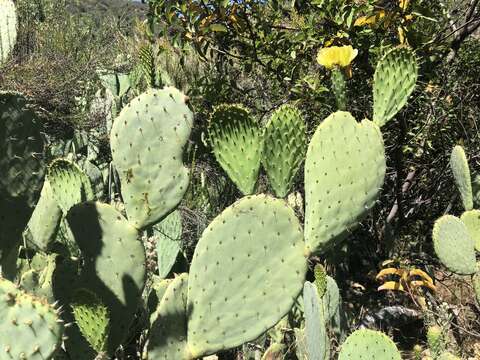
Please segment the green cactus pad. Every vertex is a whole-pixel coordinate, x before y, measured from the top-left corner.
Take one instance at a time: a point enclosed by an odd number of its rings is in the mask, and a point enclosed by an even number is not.
[[[451,215],[445,215],[437,220],[434,225],[432,237],[435,252],[441,261],[449,270],[459,274],[473,274],[476,270],[476,265],[474,244],[474,240],[470,235],[468,229],[462,221],[456,217]]]
[[[330,343],[327,335],[326,320],[316,285],[305,281],[303,293],[304,306],[305,326],[305,340],[308,360],[323,360],[329,358],[329,349]]]
[[[8,57],[13,49],[16,42],[17,34],[17,18],[15,5],[12,0],[0,0],[0,65],[5,62]]]
[[[41,135],[41,126],[34,112],[27,107],[27,101],[21,94],[0,92],[0,174],[0,192],[18,201],[25,201],[29,207],[34,207],[36,203],[43,184],[44,170],[43,156],[44,152],[44,142]]]
[[[217,107],[211,117],[208,130],[210,140],[215,157],[230,178],[237,186],[243,194],[253,194],[258,176],[260,165],[262,146],[262,138],[261,131],[257,123],[251,116],[247,110],[238,105],[222,105]]]
[[[94,293],[86,289],[78,289],[74,294],[70,305],[77,325],[84,336],[94,350],[98,353],[104,352],[109,330],[109,322],[110,322],[108,309]]]
[[[411,50],[407,47],[402,46],[394,49],[385,54],[377,65],[374,77],[373,93],[374,101],[373,120],[380,128],[384,125],[397,114],[400,109],[406,104],[409,97],[414,90],[418,74],[418,66],[415,56]]]
[[[61,344],[63,331],[63,324],[59,319],[57,311],[51,306],[43,300],[34,297],[16,288],[14,284],[0,277],[0,347],[2,359],[15,359],[44,360],[53,359],[54,354]]]
[[[20,242],[22,233],[32,213],[32,209],[36,203],[42,187],[44,174],[43,154],[44,144],[41,134],[41,127],[35,115],[27,106],[27,101],[21,94],[0,92],[0,175],[0,238],[0,260],[5,261],[9,254],[13,253]],[[0,19],[4,16],[2,10]],[[0,21],[0,27],[5,26]]]
[[[55,240],[62,216],[62,212],[55,199],[49,182],[46,178],[38,202],[27,225],[25,236],[29,244],[40,250],[45,251],[51,243]]]
[[[460,218],[467,228],[470,235],[474,241],[476,250],[480,252],[480,210],[471,210],[463,213]]]
[[[164,279],[169,273],[175,263],[176,259],[181,248],[182,230],[182,220],[180,212],[177,210],[170,214],[160,223],[154,226],[154,236],[156,237],[157,247],[158,268],[159,276]]]
[[[345,76],[341,68],[335,68],[331,71],[330,75],[332,86],[332,90],[336,98],[337,110],[345,111],[347,107],[347,86]]]
[[[131,101],[121,112],[114,122],[110,138],[113,160],[120,176],[122,187],[122,192],[129,221],[138,229],[157,223],[174,208],[178,205],[187,189],[189,181],[188,169],[184,167],[182,160],[184,147],[190,135],[194,116],[186,104],[187,97],[175,88],[169,87],[161,90],[151,89]]]
[[[273,326],[290,310],[303,285],[306,269],[302,228],[292,209],[282,200],[275,199],[266,195],[258,195],[244,197],[223,211],[205,230],[196,247],[190,269],[188,298],[189,302],[188,344],[194,358],[214,353],[220,350],[234,347],[256,338]]]
[[[322,265],[318,264],[316,264],[314,270],[315,284],[317,288],[318,294],[319,292],[319,297],[322,298],[325,294],[327,290],[327,276],[325,270],[325,269]]]
[[[346,237],[347,233],[364,218],[375,203],[383,183],[386,169],[383,140],[379,128],[372,122],[366,119],[359,123],[347,112],[336,112],[323,121],[317,129],[309,145],[305,166],[305,200],[306,204],[305,219],[305,237],[308,252],[324,252]]]
[[[145,265],[146,259],[144,247],[138,237],[137,231],[113,206],[94,202],[87,202],[72,207],[67,216],[68,223],[84,258],[84,262],[78,286],[94,292],[109,309],[112,326],[109,334],[108,347],[110,353],[124,340],[135,314],[145,283]]]
[[[401,356],[394,342],[382,332],[366,329],[362,329],[354,332],[348,337],[341,347],[341,348],[338,360],[370,360],[374,359],[391,360],[401,360]]]
[[[88,176],[74,163],[66,159],[57,159],[51,163],[48,169],[47,177],[52,189],[54,197],[65,215],[66,215],[72,206],[88,201],[93,200],[94,198],[92,187]]]
[[[188,274],[182,274],[174,279],[168,287],[159,306],[156,319],[152,326],[150,333],[150,340],[148,346],[148,358],[154,360],[167,359],[184,360],[193,359],[189,352],[187,344],[187,316],[186,312],[187,300],[187,296]]]
[[[296,107],[289,105],[284,105],[276,110],[267,124],[263,134],[264,141],[262,157],[262,162],[275,194],[279,197],[285,197],[292,187],[296,175],[304,159],[306,150],[306,129],[305,122],[300,112]]]
[[[468,162],[466,155],[462,146],[457,145],[453,149],[451,153],[450,162],[450,167],[451,167],[455,182],[460,193],[461,199],[465,210],[471,210],[473,207],[473,197],[471,177]]]
[[[335,315],[338,310],[340,303],[340,294],[339,289],[337,284],[333,278],[329,276],[326,277],[327,282],[327,286],[325,294],[321,299],[321,304],[323,308],[325,319],[326,321],[330,321]]]

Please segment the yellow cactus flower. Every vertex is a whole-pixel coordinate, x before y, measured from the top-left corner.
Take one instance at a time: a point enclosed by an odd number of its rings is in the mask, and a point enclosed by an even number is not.
[[[358,50],[349,45],[350,46],[335,46],[323,48],[319,50],[317,57],[317,62],[321,65],[328,69],[332,69],[337,66],[340,67],[348,67],[358,54]]]

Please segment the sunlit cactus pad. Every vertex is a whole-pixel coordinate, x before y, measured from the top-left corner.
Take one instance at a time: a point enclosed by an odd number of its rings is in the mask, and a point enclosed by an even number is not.
[[[14,284],[0,277],[0,359],[9,359],[44,360],[53,359],[54,354],[62,342],[63,324],[60,320],[58,315],[58,311],[42,299],[36,298],[16,288]]]
[[[278,322],[290,309],[302,288],[306,270],[306,259],[304,253],[303,230],[292,209],[287,206],[286,202],[264,195],[244,197],[223,211],[206,229],[196,247],[190,270],[188,296],[189,321],[188,326],[188,340],[189,348],[194,358],[214,353],[220,350],[234,347],[256,338]]]
[[[153,227],[154,235],[156,238],[156,244],[158,263],[158,271],[161,278],[166,278],[174,264],[181,249],[182,231],[182,219],[180,211],[176,210],[170,214],[159,223]]]
[[[183,166],[183,149],[190,135],[193,122],[193,115],[186,103],[188,98],[176,88],[168,87],[161,90],[151,89],[134,99],[124,108],[114,122],[111,132],[110,140],[113,160],[121,179],[123,197],[129,221],[137,228],[142,228],[156,223],[178,205],[187,189],[189,181],[189,170]]]
[[[406,104],[410,95],[414,90],[418,74],[418,65],[414,54],[408,47],[402,46],[393,49],[384,55],[378,64],[374,76],[374,84],[373,89],[374,105],[373,120],[377,125],[381,127],[397,114],[400,109]]]
[[[17,34],[17,18],[15,5],[12,0],[0,0],[0,65],[5,62],[8,57],[13,49],[16,42]]]
[[[464,150],[462,146],[457,145],[453,149],[451,153],[450,160],[450,164],[456,185],[460,193],[461,199],[465,210],[471,210],[473,207],[473,201],[472,184],[470,171],[467,158]]]
[[[279,197],[285,197],[292,187],[295,176],[303,162],[306,150],[306,129],[305,122],[300,112],[296,107],[289,105],[284,105],[276,110],[267,124],[264,133],[264,143],[262,159],[263,166],[266,171],[272,187],[275,193]]]
[[[108,335],[110,324],[109,310],[96,295],[96,294],[86,289],[78,289],[74,294],[70,305],[77,325],[85,339],[89,342],[90,346],[98,353],[104,352]]]
[[[441,262],[450,270],[459,274],[472,274],[476,272],[476,262],[474,245],[474,240],[470,235],[468,229],[460,219],[451,215],[444,215],[435,222],[432,234],[434,249]]]
[[[53,195],[65,215],[66,215],[72,206],[86,201],[90,201],[94,199],[94,195],[90,181],[87,175],[74,163],[66,159],[58,159],[53,161],[48,168],[47,177],[48,180],[52,189]]]
[[[381,332],[367,329],[362,329],[356,331],[349,336],[341,346],[339,357],[338,360],[371,360],[375,359],[390,360],[401,360],[401,356],[394,342],[387,336]]]
[[[156,319],[152,326],[150,333],[150,339],[148,347],[148,359],[155,360],[168,360],[173,359],[184,360],[191,359],[188,349],[187,342],[187,296],[188,274],[182,274],[174,279],[169,285],[159,305],[156,315]]]
[[[305,339],[307,358],[320,360],[329,358],[329,351],[330,343],[328,339],[326,325],[326,318],[317,287],[313,284],[309,282],[305,282],[303,292],[305,324]]]
[[[46,179],[43,186],[38,203],[33,212],[27,226],[25,237],[31,245],[41,250],[45,251],[50,243],[54,241],[59,227],[62,216],[62,212],[55,199],[49,181]]]
[[[305,238],[309,252],[323,252],[343,239],[366,215],[373,206],[379,195],[384,179],[386,168],[383,140],[379,128],[372,121],[364,120],[359,124],[350,113],[339,111],[331,115],[320,124],[312,138],[308,148],[305,166],[305,199],[306,203],[305,222]]]
[[[217,107],[211,117],[209,125],[209,136],[215,157],[230,178],[237,186],[243,194],[253,194],[257,180],[260,165],[262,146],[262,138],[261,131],[257,123],[251,116],[247,110],[238,105],[222,105]]]
[[[480,252],[480,210],[471,210],[465,212],[461,215],[461,219],[467,228],[470,235],[474,241],[476,250]]]

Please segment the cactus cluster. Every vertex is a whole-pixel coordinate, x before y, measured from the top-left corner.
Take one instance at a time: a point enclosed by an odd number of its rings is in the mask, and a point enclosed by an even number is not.
[[[385,177],[385,150],[380,128],[403,103],[398,99],[376,121],[364,120],[358,123],[349,112],[338,111],[326,118],[317,128],[307,148],[306,126],[299,110],[292,105],[279,107],[263,130],[246,109],[237,105],[221,105],[214,110],[208,126],[210,143],[217,160],[244,196],[217,215],[205,229],[195,248],[188,273],[177,274],[172,269],[181,250],[182,220],[178,206],[188,188],[190,175],[184,164],[184,151],[192,128],[193,116],[185,95],[175,88],[151,89],[131,100],[114,121],[110,136],[113,164],[120,177],[118,201],[103,203],[95,197],[89,177],[71,160],[55,159],[48,167],[46,178],[42,178],[43,164],[35,155],[43,151],[43,144],[32,113],[12,111],[11,102],[21,101],[15,96],[0,97],[1,140],[0,168],[10,180],[0,179],[2,228],[18,242],[23,229],[28,250],[36,254],[30,259],[20,258],[13,278],[24,290],[20,290],[7,280],[0,280],[0,314],[10,320],[0,325],[9,336],[1,338],[0,344],[17,358],[50,359],[55,355],[78,359],[109,358],[129,338],[131,327],[137,317],[146,285],[152,284],[145,318],[151,324],[146,349],[148,359],[193,360],[253,341],[272,328],[301,302],[306,325],[298,331],[298,349],[310,359],[323,359],[329,356],[328,326],[336,321],[341,302],[337,284],[320,268],[316,269],[317,285],[305,282],[310,256],[323,254],[344,239],[375,204]],[[376,332],[360,331],[350,336],[341,348],[340,359],[351,359],[356,348],[365,360],[385,353],[392,359],[398,358],[394,343]],[[291,190],[304,159],[305,163],[305,227],[285,199]],[[147,282],[145,249],[141,237],[156,237],[158,268],[156,277]],[[31,218],[29,212],[10,233],[5,215],[10,212],[10,203],[22,203],[28,211],[39,196],[39,201]],[[276,197],[268,194],[254,194],[262,163]],[[284,348],[279,335],[266,354],[281,354]],[[59,241],[59,231],[63,226],[68,242]],[[63,306],[61,314],[49,304],[55,302]],[[69,324],[63,338],[63,320]],[[34,329],[39,339],[30,338]],[[13,337],[27,340],[13,343]],[[397,71],[398,60],[390,65]]]
[[[467,275],[472,275],[472,281],[477,300],[480,304],[480,267],[476,260],[476,252],[480,251],[480,210],[474,209],[472,187],[472,182],[467,158],[463,147],[459,146],[455,146],[451,153],[450,164],[456,185],[460,194],[462,203],[465,210],[459,218],[452,215],[445,215],[438,219],[434,224],[432,236],[435,252],[442,263],[451,271],[458,274]]]

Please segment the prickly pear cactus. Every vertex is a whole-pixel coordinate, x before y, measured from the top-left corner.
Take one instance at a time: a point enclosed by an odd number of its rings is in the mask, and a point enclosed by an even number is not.
[[[12,0],[0,0],[0,65],[5,62],[8,57],[13,49],[16,42],[17,34],[17,18],[15,5]]]
[[[47,178],[51,186],[54,198],[56,199],[58,205],[66,216],[71,207],[75,205],[86,201],[90,201],[94,199],[94,195],[90,181],[87,175],[74,163],[66,159],[57,159],[50,164],[47,174]]]
[[[2,320],[0,323],[0,348],[2,352],[1,359],[15,359],[44,360],[53,359],[54,354],[61,344],[63,331],[63,324],[58,315],[58,311],[55,309],[44,300],[34,297],[16,288],[14,284],[7,280],[0,278],[0,316]]]
[[[43,162],[44,142],[41,135],[41,126],[33,111],[27,108],[27,101],[21,94],[0,92],[0,174],[0,191],[10,197],[16,199],[20,198],[25,200],[29,206],[34,207],[43,184],[44,166]]]
[[[305,281],[303,293],[304,306],[305,326],[305,338],[307,357],[310,360],[323,360],[329,358],[329,347],[330,345],[327,333],[326,322],[327,322],[318,292],[317,287],[313,284]]]
[[[21,94],[0,92],[0,175],[0,225],[0,260],[4,259],[20,241],[21,235],[30,217],[39,195],[43,184],[44,169],[43,158],[44,144],[41,134],[41,127],[33,111],[27,108],[27,101]],[[2,11],[0,17],[5,16]]]
[[[186,360],[192,359],[187,343],[187,296],[188,274],[182,274],[174,279],[168,287],[161,301],[158,309],[156,313],[156,318],[151,328],[150,335],[150,340],[148,346],[148,359],[159,360],[163,359],[167,360],[171,359]]]
[[[94,293],[86,289],[78,289],[73,296],[73,300],[70,305],[77,325],[85,338],[93,349],[100,354],[106,351],[106,343],[110,326],[110,322],[108,309]]]
[[[285,197],[291,189],[296,175],[304,159],[306,150],[306,129],[305,122],[300,112],[296,107],[289,105],[284,105],[276,110],[265,127],[263,138],[264,142],[262,157],[262,162],[275,194],[279,197]]]
[[[460,219],[451,215],[444,215],[435,222],[432,234],[434,249],[441,262],[450,270],[458,274],[472,274],[476,272],[475,244],[473,239],[470,235],[468,229]]]
[[[384,148],[382,136],[378,127],[372,122],[367,119],[358,124],[350,113],[340,111],[332,114],[320,124],[312,138],[308,148],[305,166],[305,199],[306,203],[305,220],[305,238],[308,253],[324,252],[342,240],[357,223],[362,220],[373,206],[378,196],[383,183],[386,169]]]
[[[362,329],[356,331],[350,335],[342,345],[338,360],[369,360],[373,359],[392,360],[401,360],[401,356],[394,342],[387,336],[381,332],[367,329]]]
[[[220,350],[234,347],[256,338],[277,323],[291,308],[303,285],[306,269],[306,260],[301,226],[292,209],[287,206],[285,201],[263,195],[244,197],[223,211],[205,230],[195,250],[189,276],[188,297],[189,320],[188,325],[188,345],[193,358],[215,353]]]
[[[114,122],[111,132],[110,140],[113,160],[121,179],[123,197],[127,214],[130,222],[138,229],[143,228],[156,223],[178,205],[187,189],[189,181],[189,174],[182,161],[184,147],[189,137],[193,121],[193,115],[186,103],[188,99],[185,95],[175,88],[168,87],[161,90],[151,89],[131,101],[121,112]]]
[[[124,340],[135,314],[145,283],[145,251],[142,243],[138,238],[137,230],[118,212],[112,206],[95,202],[87,202],[75,206],[68,212],[67,219],[76,242],[81,250],[84,260],[82,271],[76,287],[93,291],[109,309],[112,326],[108,336],[107,348],[110,353],[116,349]]]
[[[451,153],[450,162],[450,167],[451,167],[455,182],[460,193],[462,202],[465,210],[471,210],[473,207],[473,200],[472,185],[470,171],[466,155],[462,146],[457,145],[453,149]]]
[[[56,201],[48,179],[45,179],[38,203],[37,204],[27,225],[25,237],[30,245],[43,251],[47,250],[48,246],[55,240],[62,216],[62,211]]]
[[[400,109],[406,104],[410,95],[414,90],[418,74],[418,67],[416,59],[411,49],[405,46],[401,46],[393,49],[384,55],[384,56],[377,65],[374,77],[373,95],[374,99],[373,121],[380,127],[384,125],[397,114]]]
[[[154,226],[154,235],[156,238],[156,242],[158,265],[158,270],[160,278],[166,278],[176,261],[178,254],[181,249],[182,229],[182,220],[180,212],[177,210],[170,214],[160,223]]]
[[[474,241],[476,251],[480,251],[480,210],[471,210],[463,213],[460,218],[465,225],[471,237]]]
[[[262,138],[261,131],[258,125],[246,109],[238,105],[221,105],[215,109],[210,120],[208,131],[210,140],[215,157],[230,178],[237,186],[242,193],[246,195],[254,192],[259,172],[262,148]]]
[[[318,264],[316,264],[314,270],[315,284],[317,288],[318,294],[319,292],[319,297],[322,298],[325,294],[327,290],[327,276],[325,270],[325,269],[322,265]]]

